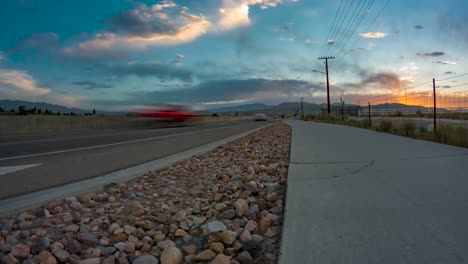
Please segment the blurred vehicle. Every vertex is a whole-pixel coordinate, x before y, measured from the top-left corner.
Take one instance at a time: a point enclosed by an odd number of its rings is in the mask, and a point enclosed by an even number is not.
[[[190,111],[183,106],[169,105],[164,105],[162,106],[156,107],[152,109],[147,109],[142,111],[137,114],[137,116],[142,117],[148,117],[157,119],[162,122],[181,122],[194,121],[201,117],[197,114]]]
[[[256,115],[255,113],[254,120],[257,121],[266,121],[267,119],[266,115],[262,113],[257,113]]]

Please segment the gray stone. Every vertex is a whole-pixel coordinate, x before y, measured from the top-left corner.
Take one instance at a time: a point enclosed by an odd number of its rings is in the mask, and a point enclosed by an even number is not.
[[[225,225],[221,222],[217,221],[213,221],[208,223],[207,224],[202,226],[202,227],[204,234],[209,234],[226,230],[227,229]]]
[[[227,219],[231,219],[235,217],[236,212],[232,209],[229,210],[225,211],[221,213],[217,216],[219,220],[220,219],[223,220]]]
[[[153,256],[147,255],[143,255],[138,257],[131,263],[136,264],[158,264],[158,259]]]

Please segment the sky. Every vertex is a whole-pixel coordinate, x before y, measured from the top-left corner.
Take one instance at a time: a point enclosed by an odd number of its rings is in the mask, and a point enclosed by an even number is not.
[[[332,102],[342,97],[349,101],[365,101],[368,97],[382,94],[399,95],[406,88],[414,92],[430,90],[432,84],[411,88],[419,84],[453,77],[468,72],[465,56],[468,46],[468,0],[328,0],[195,0],[191,1],[109,0],[1,0],[0,8],[0,99],[22,100],[51,103],[88,109],[126,110],[163,103],[186,104],[198,109],[204,109],[251,103],[277,104],[282,102],[297,101],[302,97],[309,102],[325,102],[326,94],[324,61],[317,58],[323,56],[334,56],[329,65]],[[466,91],[467,87],[457,85],[468,81],[468,75],[441,82],[437,86],[452,92]]]

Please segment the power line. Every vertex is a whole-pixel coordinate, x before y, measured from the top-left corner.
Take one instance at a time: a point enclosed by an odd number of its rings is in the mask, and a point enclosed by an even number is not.
[[[369,10],[372,6],[374,4],[375,0],[369,0],[369,2],[365,1],[363,1],[360,9],[356,16],[355,16],[353,21],[351,23],[349,29],[344,36],[344,37],[339,46],[336,50],[333,56],[337,56],[342,53],[342,52],[347,45],[352,36],[353,36],[360,25],[366,16]],[[364,8],[364,13],[363,11]]]
[[[334,63],[331,65],[338,65],[343,59],[345,57],[352,51],[361,38],[358,36],[348,52],[346,53],[342,56]],[[372,21],[367,27],[365,31],[368,31],[373,24],[377,19],[383,12],[387,6],[390,2],[392,0],[387,0],[387,1],[383,7],[379,12],[374,18]]]

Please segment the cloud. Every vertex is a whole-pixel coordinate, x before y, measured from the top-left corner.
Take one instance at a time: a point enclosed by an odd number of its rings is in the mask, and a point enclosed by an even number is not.
[[[166,8],[176,9],[177,6],[172,2],[165,2],[162,4],[158,4],[150,6],[139,3],[135,5],[135,9],[125,11],[109,18],[104,23],[105,28],[104,32],[97,34],[91,39],[68,47],[64,49],[64,55],[71,57],[93,57],[102,54],[109,56],[120,56],[128,52],[129,49],[134,50],[143,50],[150,46],[160,46],[175,45],[192,41],[209,31],[211,23],[208,19],[201,15],[195,15],[188,13],[185,8],[178,8],[169,13],[164,13]]]
[[[37,101],[42,100],[68,106],[75,106],[82,98],[70,95],[63,95],[53,94],[51,88],[41,87],[33,77],[25,71],[6,69],[0,69],[0,98],[13,99],[18,100]]]
[[[437,61],[432,63],[435,63],[445,65],[456,65],[457,63],[458,62],[450,61]]]
[[[335,40],[328,40],[327,43],[327,45],[334,45],[335,44]]]
[[[377,32],[367,32],[369,33],[364,33],[360,34],[361,37],[368,38],[372,38],[374,39],[379,38],[383,38],[387,36],[388,35],[387,33]]]
[[[229,30],[234,28],[243,27],[250,25],[251,23],[249,16],[249,12],[250,6],[259,5],[261,9],[266,9],[270,7],[275,7],[280,4],[284,2],[283,0],[223,0],[223,5],[218,9],[220,18],[219,17],[218,25],[219,29],[224,30]]]
[[[288,101],[292,98],[297,99],[298,97],[310,95],[319,90],[323,90],[323,86],[303,81],[286,79],[282,80],[252,79],[232,79],[230,80],[223,80],[204,82],[192,87],[150,92],[142,92],[134,93],[129,100],[125,103],[129,105],[135,104],[146,105],[150,105],[156,103],[171,103],[196,104],[210,104],[222,102],[261,100],[267,100],[276,99]]]
[[[107,69],[114,74],[120,77],[130,76],[133,75],[142,78],[153,77],[157,78],[161,80],[179,80],[185,82],[192,82],[192,72],[180,68],[175,65],[171,64],[151,63],[143,64],[136,63],[130,64],[112,66]]]
[[[416,25],[413,27],[417,30],[419,30],[423,29],[423,26],[422,25]]]
[[[289,23],[282,25],[276,28],[276,31],[281,32],[287,32],[292,30],[293,28],[293,24],[294,23],[290,22]]]
[[[22,40],[18,41],[15,45],[11,50],[13,52],[22,52],[30,50],[37,50],[40,52],[56,52],[59,47],[59,37],[56,33],[50,32],[40,33],[34,34],[27,38]]]
[[[249,5],[245,3],[236,3],[233,1],[227,1],[232,2],[223,7],[219,9],[220,16],[219,25],[222,30],[228,30],[233,28],[242,27],[250,25],[249,12]]]
[[[412,82],[407,78],[403,78],[398,75],[394,73],[388,72],[376,72],[378,73],[369,72],[365,70],[362,70],[358,73],[362,79],[359,83],[348,83],[343,86],[348,87],[359,89],[376,88],[382,88],[390,90],[399,89],[406,87]]]
[[[433,52],[427,53],[429,52],[423,53],[418,53],[415,55],[419,56],[432,57],[437,57],[445,55],[445,52],[439,51],[435,52]]]
[[[98,89],[103,89],[116,87],[114,85],[110,85],[96,82],[92,81],[75,81],[71,83],[74,85],[81,86],[87,86],[88,91],[89,90]]]

